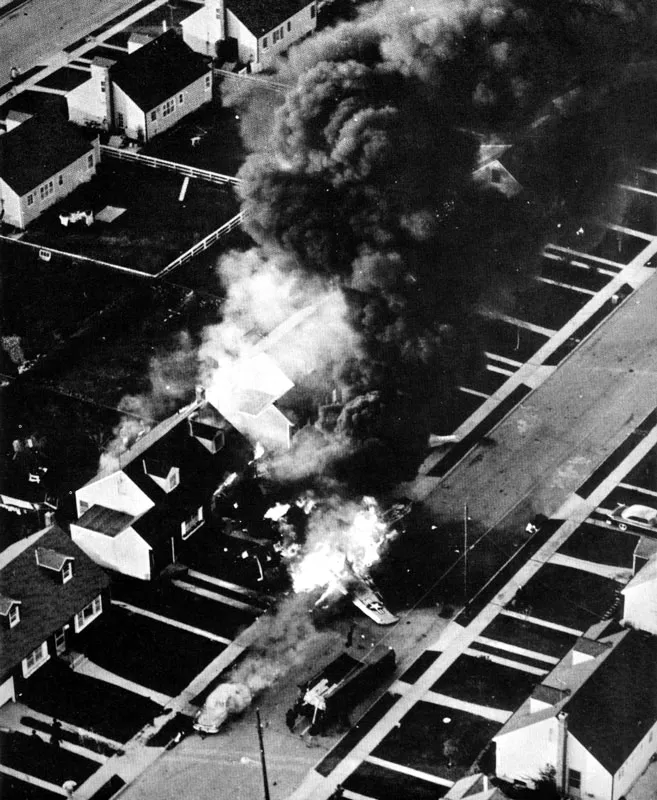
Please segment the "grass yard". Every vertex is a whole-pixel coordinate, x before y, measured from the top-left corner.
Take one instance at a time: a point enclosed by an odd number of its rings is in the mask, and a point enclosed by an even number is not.
[[[75,672],[57,662],[43,666],[27,683],[22,700],[30,708],[86,730],[119,742],[125,743],[156,716],[161,712],[160,706],[149,699],[111,684]]]
[[[26,240],[155,275],[172,260],[233,217],[239,211],[237,199],[231,187],[194,179],[190,182],[183,202],[178,200],[184,178],[181,174],[140,165],[106,159],[99,166],[97,175],[62,201],[49,209],[28,228]],[[97,214],[108,205],[127,210],[111,223],[95,221],[90,227],[81,222],[65,227],[58,222],[60,212],[90,208]]]
[[[580,526],[567,540],[558,552],[565,555],[598,563],[627,568],[631,568],[633,564],[633,553],[639,539],[639,535],[634,535],[628,532],[620,532],[611,528],[603,528],[602,526],[585,523]]]
[[[520,647],[546,655],[561,658],[569,651],[576,641],[576,636],[512,617],[499,614],[493,621],[482,633],[484,637]]]
[[[421,701],[414,705],[402,719],[399,725],[393,729],[373,751],[372,755],[406,767],[455,781],[464,776],[488,743],[490,739],[501,727],[499,723],[449,707]]]
[[[363,762],[343,783],[344,788],[360,795],[378,800],[435,800],[447,794],[448,786],[437,784],[394,770],[385,768],[377,764]]]
[[[508,606],[513,610],[584,632],[593,624],[599,621],[615,602],[621,587],[616,581],[584,571],[566,567],[553,565],[548,563],[542,567],[518,593]]]
[[[5,766],[60,786],[65,781],[71,779],[80,785],[98,769],[98,763],[42,740],[34,741],[32,736],[16,732],[0,732],[0,762]],[[2,797],[10,798],[3,793]]]
[[[484,657],[474,657],[464,654],[448,669],[432,687],[432,691],[465,701],[489,707],[513,711],[528,697],[535,685],[542,680],[541,676],[509,667],[492,661]],[[500,657],[508,655],[500,651]],[[509,658],[515,657],[508,653]]]
[[[223,650],[224,646],[166,624],[114,607],[100,618],[94,631],[94,637],[87,640],[85,653],[91,661],[112,672],[151,689],[174,697],[181,691]],[[114,644],[111,648],[106,647],[108,640]]]

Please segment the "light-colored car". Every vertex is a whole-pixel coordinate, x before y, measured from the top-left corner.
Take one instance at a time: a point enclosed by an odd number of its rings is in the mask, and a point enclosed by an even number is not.
[[[609,513],[610,518],[608,523],[616,522],[621,530],[627,530],[628,524],[639,527],[649,529],[653,529],[657,528],[657,509],[647,506],[639,504],[628,505],[622,504],[618,504],[614,510]]]
[[[204,705],[196,715],[193,725],[194,729],[203,734],[213,734],[217,733],[228,717],[239,714],[247,708],[252,698],[251,692],[246,685],[235,683],[225,683],[219,685],[208,697]]]

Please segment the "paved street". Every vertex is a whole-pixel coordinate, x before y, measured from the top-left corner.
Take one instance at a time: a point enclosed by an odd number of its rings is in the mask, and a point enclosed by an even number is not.
[[[9,81],[9,72],[15,65],[22,73],[39,64],[47,64],[66,46],[72,43],[121,12],[130,8],[136,4],[136,0],[30,0],[15,11],[0,18],[0,86]]]

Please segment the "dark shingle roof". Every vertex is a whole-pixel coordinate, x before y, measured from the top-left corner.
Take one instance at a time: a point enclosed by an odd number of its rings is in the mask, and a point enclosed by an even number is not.
[[[93,505],[79,518],[75,524],[89,530],[102,533],[108,536],[115,536],[119,534],[129,526],[134,519],[132,515],[123,512],[110,509],[100,505]]]
[[[56,115],[51,115],[47,117],[35,116],[0,137],[0,176],[19,196],[23,196],[66,168],[75,161],[92,150],[93,145],[73,127]]]
[[[111,79],[144,111],[151,110],[210,71],[205,59],[186,45],[173,29],[143,46],[111,68]]]
[[[102,569],[83,553],[62,530],[54,526],[12,546],[4,553],[0,570],[0,592],[5,596],[21,601],[21,616],[19,624],[10,629],[0,626],[0,679],[4,676],[32,651],[88,604],[104,589],[109,585],[109,579]],[[35,556],[35,547],[44,547],[76,559],[73,577],[64,584],[51,573],[38,567]]]
[[[227,7],[254,35],[261,36],[267,33],[277,26],[281,24],[305,7],[312,4],[307,0],[277,0],[273,3],[268,0],[229,0]]]
[[[616,773],[657,720],[657,637],[648,636],[641,632],[631,631],[618,644],[565,707],[569,715],[569,729],[578,740],[612,775]]]

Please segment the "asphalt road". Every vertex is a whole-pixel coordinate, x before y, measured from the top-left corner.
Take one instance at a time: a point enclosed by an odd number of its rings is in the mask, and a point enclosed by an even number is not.
[[[602,327],[493,431],[490,437],[476,446],[442,482],[424,479],[420,492],[431,515],[451,528],[462,528],[463,508],[468,505],[470,542],[487,533],[486,539],[470,554],[473,573],[490,574],[492,565],[503,562],[503,553],[511,553],[530,517],[538,512],[550,516],[657,404],[657,373],[654,357],[657,335],[655,312],[657,305],[657,281],[653,276],[625,302]]]
[[[22,73],[36,65],[49,63],[64,47],[74,42],[119,13],[135,5],[136,0],[30,0],[16,10],[0,18],[0,86],[9,80],[11,68],[16,66]]]

